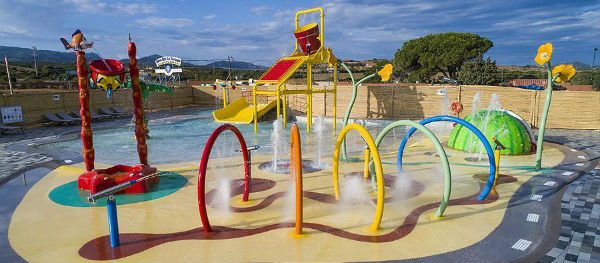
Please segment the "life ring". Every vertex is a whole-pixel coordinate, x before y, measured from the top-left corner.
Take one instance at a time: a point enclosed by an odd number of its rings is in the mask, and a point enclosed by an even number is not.
[[[458,113],[462,111],[463,109],[463,105],[459,102],[461,101],[453,101],[451,104],[450,108],[451,112],[456,113]]]

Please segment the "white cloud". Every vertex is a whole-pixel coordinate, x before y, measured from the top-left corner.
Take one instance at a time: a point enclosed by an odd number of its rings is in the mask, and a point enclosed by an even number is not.
[[[107,6],[107,5],[104,1],[96,0],[64,0],[63,2],[71,5],[78,10],[82,12],[91,12],[95,13],[101,10],[104,10]]]
[[[63,0],[64,3],[69,5],[81,12],[87,13],[100,14],[110,15],[123,14],[131,15],[140,14],[149,14],[157,12],[158,8],[156,4],[138,3],[129,3],[111,2],[103,0]]]
[[[209,14],[203,17],[205,20],[210,20],[215,18],[218,16],[215,14]]]
[[[265,5],[260,5],[262,6],[257,6],[250,9],[250,11],[258,15],[262,15],[266,13],[271,10],[271,8]]]
[[[141,14],[149,14],[156,13],[158,9],[157,5],[153,4],[132,3],[130,4],[116,3],[118,4],[115,4],[117,12],[120,12],[125,13],[130,15]]]
[[[139,19],[135,20],[136,23],[144,27],[176,27],[178,28],[188,26],[193,24],[193,20],[186,18],[175,18],[153,17],[147,17],[149,18]]]
[[[1,25],[0,26],[0,35],[5,34],[28,35],[32,35],[29,32],[21,27],[10,24],[3,24]]]

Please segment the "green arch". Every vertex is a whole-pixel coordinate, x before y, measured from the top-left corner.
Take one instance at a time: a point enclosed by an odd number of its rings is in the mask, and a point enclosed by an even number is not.
[[[449,201],[451,192],[451,173],[448,158],[443,147],[436,136],[425,126],[416,122],[408,120],[400,120],[392,123],[386,126],[378,135],[375,141],[376,148],[378,147],[386,134],[394,128],[401,126],[410,126],[420,131],[426,135],[434,144],[439,155],[443,166],[444,176],[444,190],[441,202],[435,215],[437,218],[442,217],[445,210]]]

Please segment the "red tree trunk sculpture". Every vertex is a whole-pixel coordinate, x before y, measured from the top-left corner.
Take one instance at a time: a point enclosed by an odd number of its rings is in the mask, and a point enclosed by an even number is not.
[[[134,106],[135,122],[135,134],[137,142],[137,148],[140,164],[148,165],[148,156],[146,140],[146,136],[147,132],[144,126],[144,114],[142,101],[141,90],[139,82],[139,71],[137,66],[136,51],[136,46],[134,42],[129,42],[128,48],[129,60],[130,74],[132,85],[132,97]]]
[[[83,154],[86,170],[91,172],[94,168],[94,152],[92,135],[89,102],[89,89],[87,65],[85,56],[85,52],[79,51],[76,52],[77,60],[77,69],[79,92],[81,122],[81,136],[83,144]]]

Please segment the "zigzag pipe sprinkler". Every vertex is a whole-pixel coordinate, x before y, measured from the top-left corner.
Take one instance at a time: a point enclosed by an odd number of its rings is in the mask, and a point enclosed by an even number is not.
[[[290,161],[294,163],[290,167],[291,180],[295,180],[296,204],[295,235],[302,235],[303,213],[303,190],[302,167],[301,144],[300,135],[299,130],[297,124],[293,124],[291,132],[291,140]]]

